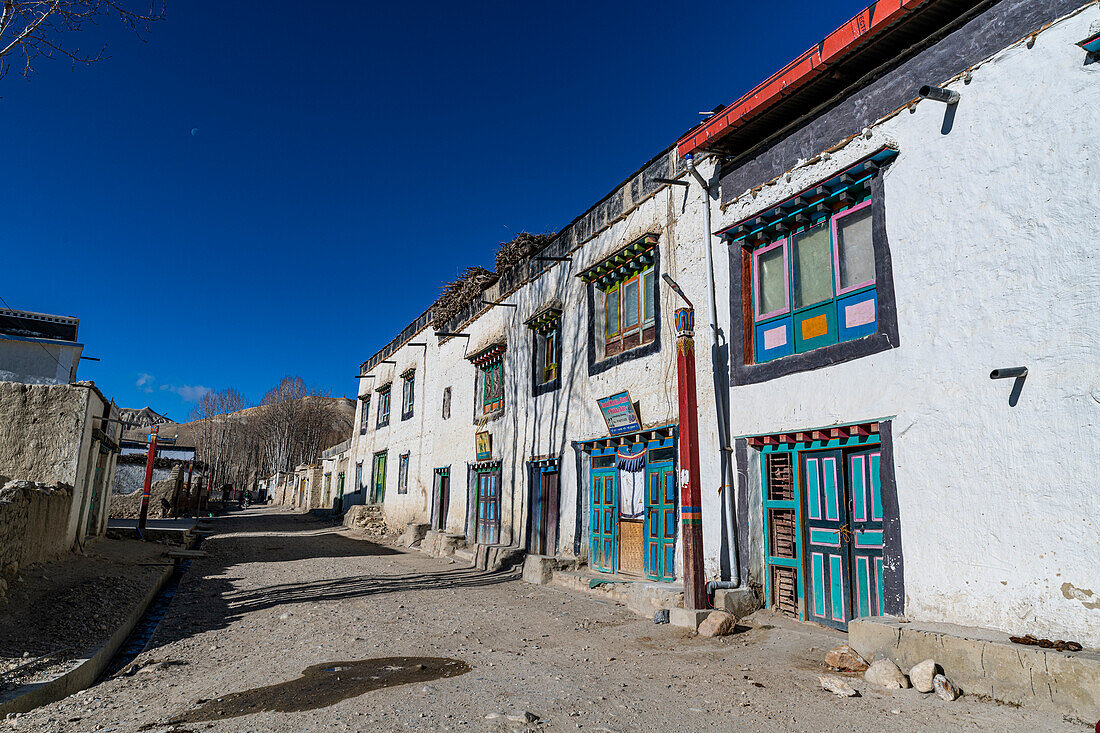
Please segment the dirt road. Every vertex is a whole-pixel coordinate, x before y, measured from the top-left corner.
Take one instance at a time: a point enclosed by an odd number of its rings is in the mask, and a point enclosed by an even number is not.
[[[515,574],[493,575],[367,542],[324,522],[266,509],[254,509],[212,521],[219,533],[204,544],[209,556],[193,564],[138,670],[6,723],[18,729],[41,731],[240,731],[513,730],[525,727],[550,730],[949,731],[1084,731],[1088,729],[1059,717],[965,697],[952,704],[911,691],[875,691],[860,679],[851,680],[863,696],[842,699],[818,688],[821,658],[840,635],[758,614],[748,621],[754,627],[722,639],[696,638],[668,625],[657,626],[623,608],[556,588],[524,584]],[[526,712],[538,722],[513,722]]]

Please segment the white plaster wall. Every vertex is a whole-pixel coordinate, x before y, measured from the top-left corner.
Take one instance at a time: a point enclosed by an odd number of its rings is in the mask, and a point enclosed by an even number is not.
[[[1100,412],[1100,303],[1098,126],[1094,112],[1100,105],[1100,63],[1085,64],[1085,53],[1075,44],[1100,23],[1100,9],[1094,4],[1038,33],[1032,48],[1020,42],[974,69],[970,82],[950,81],[962,96],[950,133],[941,133],[945,105],[925,101],[876,125],[825,160],[796,169],[776,183],[734,201],[715,224],[724,227],[781,200],[889,143],[901,151],[884,176],[887,227],[898,311],[899,348],[843,364],[731,390],[733,435],[754,435],[892,417],[908,617],[914,620],[946,621],[1100,645],[1100,485],[1098,416]],[[1012,380],[990,381],[991,369],[1026,365],[1030,371],[1017,406],[1008,405]],[[714,502],[704,504],[704,515],[713,514]]]
[[[84,345],[74,343],[17,339],[0,335],[0,381],[12,381],[33,384],[68,384],[75,379],[75,367]]]
[[[373,392],[368,434],[353,436],[351,461],[362,460],[369,475],[375,451],[389,449],[385,513],[391,525],[428,520],[434,468],[449,466],[451,481],[447,530],[460,532],[465,529],[469,462],[474,462],[475,400],[476,369],[465,357],[493,343],[505,340],[505,414],[483,426],[493,436],[493,458],[502,460],[502,544],[524,546],[527,513],[528,473],[526,463],[534,456],[561,455],[559,555],[573,554],[578,482],[573,441],[607,436],[607,429],[595,400],[625,389],[639,404],[644,425],[666,424],[678,420],[673,310],[683,305],[667,286],[661,283],[661,352],[627,362],[593,377],[588,377],[587,330],[589,320],[586,284],[574,275],[608,254],[652,231],[659,236],[660,272],[672,274],[696,305],[699,417],[703,495],[717,495],[721,483],[713,382],[710,366],[710,342],[701,191],[694,183],[690,190],[669,186],[642,202],[626,216],[596,234],[572,253],[573,262],[557,264],[513,293],[500,293],[496,286],[485,292],[486,299],[516,303],[516,308],[489,308],[462,329],[470,338],[453,338],[440,344],[430,327],[409,340],[428,344],[427,348],[404,346],[389,358],[398,365],[378,365],[359,390]],[[563,303],[562,384],[561,389],[534,398],[531,383],[532,336],[524,321],[555,298]],[[707,577],[717,577],[722,517],[713,511],[704,518]],[[416,414],[413,420],[400,422],[401,372],[415,363],[417,370]],[[390,427],[377,429],[377,386],[393,380]],[[397,459],[404,449],[411,453],[409,495],[396,494]],[[441,418],[443,389],[452,388],[451,418]],[[719,251],[718,279],[725,283],[724,252]],[[581,538],[581,554],[587,553],[587,536]]]

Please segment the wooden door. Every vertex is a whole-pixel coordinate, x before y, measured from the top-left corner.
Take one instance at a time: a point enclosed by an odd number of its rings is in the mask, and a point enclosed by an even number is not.
[[[807,550],[804,554],[805,576],[810,579],[806,616],[810,620],[845,630],[851,615],[849,568],[851,536],[843,478],[843,454],[839,451],[814,451],[800,454]]]
[[[558,501],[558,471],[539,470],[532,485],[533,491],[531,506],[531,530],[528,543],[528,550],[534,554],[547,555],[556,553]]]
[[[853,617],[877,616],[885,613],[882,585],[883,577],[883,513],[879,474],[881,450],[876,445],[872,449],[851,453],[846,456],[852,539],[851,548],[851,563],[853,598]]]
[[[499,473],[479,473],[477,482],[478,490],[477,523],[476,532],[477,542],[481,544],[495,544],[499,541],[500,521],[500,508]]]
[[[432,527],[437,530],[442,530],[445,528],[449,501],[449,474],[443,473],[437,473],[436,486],[435,494],[433,498],[432,515]]]
[[[674,581],[676,577],[675,569],[676,515],[676,485],[674,467],[670,464],[650,465],[647,470],[647,485],[645,527],[645,573],[648,578],[660,581]]]
[[[618,505],[617,470],[609,471],[592,471],[591,476],[590,502],[591,506],[590,539],[590,567],[597,571],[609,573],[615,572],[617,565],[618,535]]]

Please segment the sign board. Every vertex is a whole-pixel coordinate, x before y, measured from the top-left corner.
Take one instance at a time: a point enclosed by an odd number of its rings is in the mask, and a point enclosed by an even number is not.
[[[641,427],[638,415],[627,391],[624,391],[598,400],[598,404],[602,413],[611,436],[616,436],[639,431]]]
[[[491,460],[492,456],[492,441],[491,434],[488,431],[475,433],[475,452],[476,456],[475,460],[480,461]]]

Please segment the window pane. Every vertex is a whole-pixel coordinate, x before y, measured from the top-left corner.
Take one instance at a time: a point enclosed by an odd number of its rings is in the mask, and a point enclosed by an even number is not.
[[[655,317],[654,308],[654,282],[655,274],[654,270],[650,269],[642,275],[643,286],[642,293],[644,322],[647,323],[653,322]]]
[[[786,273],[784,269],[784,247],[776,247],[758,257],[759,270],[757,274],[759,291],[758,296],[758,306],[759,314],[769,313],[785,309],[786,305],[785,289]]]
[[[605,296],[606,332],[608,336],[613,336],[619,333],[619,288],[617,287],[607,292]]]
[[[868,206],[858,212],[839,219],[837,223],[839,279],[841,290],[875,280],[875,264],[872,240],[871,207]]]
[[[831,264],[831,241],[828,223],[824,222],[795,235],[792,240],[793,272],[793,299],[795,309],[821,302],[833,297],[833,283]]]
[[[623,331],[633,329],[638,325],[639,321],[638,281],[636,278],[623,285]]]

